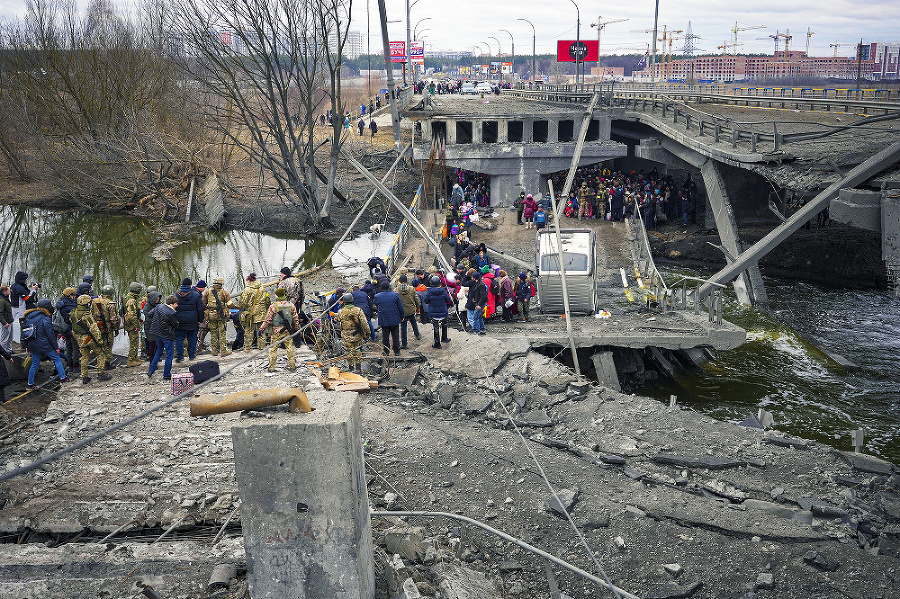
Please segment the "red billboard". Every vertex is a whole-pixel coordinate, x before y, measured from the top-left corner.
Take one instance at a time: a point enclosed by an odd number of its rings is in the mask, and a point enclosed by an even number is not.
[[[599,60],[599,44],[597,40],[580,40],[580,44],[574,40],[558,40],[557,62],[575,62],[576,58],[580,61],[584,61],[593,62]]]
[[[391,58],[391,63],[404,63],[407,61],[406,52],[406,45],[405,41],[393,41],[389,42]]]

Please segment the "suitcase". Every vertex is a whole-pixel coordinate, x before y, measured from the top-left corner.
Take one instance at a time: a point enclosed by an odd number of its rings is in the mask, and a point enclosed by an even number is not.
[[[220,374],[220,370],[218,362],[210,360],[195,363],[188,368],[193,375],[194,384],[200,384]]]
[[[194,384],[194,375],[190,373],[171,374],[171,395],[180,395],[192,389]]]

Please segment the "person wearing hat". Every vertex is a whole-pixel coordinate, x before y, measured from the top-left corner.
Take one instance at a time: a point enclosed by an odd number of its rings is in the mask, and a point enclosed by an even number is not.
[[[400,325],[403,321],[405,312],[400,296],[396,292],[391,290],[389,281],[385,278],[379,284],[374,300],[378,316],[378,324],[382,333],[382,340],[385,355],[389,355],[391,347],[395,356],[400,356]]]
[[[116,305],[113,296],[114,292],[111,285],[104,285],[101,289],[100,294],[97,298],[93,299],[91,308],[93,316],[100,330],[102,337],[101,341],[107,364],[112,365],[112,348],[114,337],[118,334],[121,324]]]
[[[257,349],[263,349],[266,343],[264,336],[259,334],[259,327],[264,319],[271,302],[269,295],[261,286],[255,273],[250,273],[247,277],[247,284],[239,297],[238,306],[242,313],[241,323],[247,337],[244,343],[244,351],[252,351],[255,342]]]
[[[297,277],[293,275],[290,267],[286,266],[280,270],[280,280],[277,287],[285,289],[286,299],[294,305],[299,313],[303,311],[303,306],[305,293],[302,281]]]
[[[132,282],[129,286],[127,295],[124,300],[124,329],[128,336],[129,340],[129,352],[128,356],[127,367],[139,366],[142,362],[139,356],[140,348],[141,308],[141,295],[144,287],[138,282]]]
[[[196,356],[197,342],[197,335],[200,323],[203,322],[204,316],[203,306],[200,293],[192,287],[191,278],[184,278],[181,286],[175,294],[177,301],[176,314],[178,318],[178,325],[175,331],[174,344],[176,362],[182,362],[184,358],[185,341],[187,341],[187,351],[189,360],[194,360]]]
[[[105,372],[107,365],[106,356],[102,343],[102,333],[91,312],[92,297],[88,294],[83,294],[77,297],[77,305],[70,318],[72,325],[72,331],[78,344],[80,352],[80,367],[82,383],[86,384],[91,380],[87,373],[92,352],[96,360],[98,375],[98,380],[104,381],[112,378]]]
[[[524,210],[524,203],[526,196],[525,192],[521,191],[518,198],[515,202],[515,207],[517,211],[517,225],[523,225],[522,219]]]
[[[421,337],[416,320],[417,311],[421,309],[421,301],[419,296],[415,289],[408,282],[407,274],[403,273],[398,279],[398,284],[396,290],[401,299],[404,310],[404,316],[401,327],[401,349],[406,349],[408,337],[407,324],[411,324],[415,338],[419,340]]]
[[[426,293],[426,298],[424,301],[424,308],[428,313],[429,318],[433,324],[434,338],[433,348],[441,349],[441,343],[450,341],[447,330],[448,324],[449,308],[453,303],[447,288],[443,286],[440,277],[436,275],[431,277],[431,284]]]
[[[533,283],[525,272],[520,272],[516,283],[515,292],[515,296],[518,306],[518,311],[522,318],[522,322],[529,322],[529,311],[530,301],[535,291]]]
[[[212,288],[205,291],[202,296],[202,301],[205,313],[204,321],[207,325],[210,335],[210,348],[212,355],[226,356],[231,354],[226,338],[226,324],[230,316],[230,310],[228,305],[231,300],[230,295],[224,289],[224,277],[215,277]]]
[[[368,320],[360,307],[354,305],[354,294],[345,292],[341,299],[342,306],[335,318],[339,323],[341,331],[341,336],[345,349],[349,368],[353,371],[361,371],[361,347],[364,341],[371,333]]]
[[[78,359],[78,345],[72,332],[70,313],[77,307],[76,298],[76,291],[73,287],[68,287],[63,290],[61,298],[57,302],[55,307],[62,317],[67,327],[65,332],[57,330],[57,333],[64,336],[66,347],[66,364],[69,370],[73,370]]]
[[[65,372],[64,366],[60,357],[56,334],[52,329],[51,316],[54,309],[51,300],[45,298],[38,301],[37,308],[26,310],[25,315],[26,327],[33,327],[34,332],[29,341],[27,351],[32,357],[27,379],[27,388],[31,390],[40,389],[34,382],[36,373],[40,364],[40,360],[44,357],[50,358],[54,363],[61,383],[72,382]]]
[[[487,288],[482,280],[482,276],[480,272],[474,269],[470,269],[466,274],[471,278],[461,283],[461,285],[468,288],[466,306],[468,321],[472,332],[481,335],[486,335],[484,323],[484,309],[488,302],[488,292]]]
[[[295,305],[286,299],[286,290],[280,287],[275,289],[276,301],[270,304],[259,330],[261,336],[267,327],[272,326],[272,337],[269,349],[269,357],[268,372],[274,372],[277,360],[277,353],[279,346],[285,346],[288,360],[288,368],[293,371],[296,367],[293,335],[299,330],[300,326],[298,314]]]

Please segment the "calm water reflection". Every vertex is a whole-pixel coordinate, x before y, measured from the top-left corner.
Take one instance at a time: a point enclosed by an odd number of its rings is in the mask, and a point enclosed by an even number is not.
[[[261,277],[276,276],[284,265],[296,271],[312,267],[324,261],[333,246],[333,240],[311,239],[288,235],[273,235],[233,229],[201,232],[188,242],[172,248],[172,260],[158,262],[150,256],[158,240],[149,222],[130,217],[100,215],[85,213],[58,213],[40,209],[0,206],[0,218],[4,233],[0,247],[0,281],[11,283],[17,269],[29,272],[31,281],[43,283],[42,296],[57,299],[64,287],[78,283],[87,272],[95,276],[95,287],[107,283],[113,284],[117,295],[124,295],[130,281],[157,285],[161,291],[169,292],[177,288],[183,278],[212,280],[216,276],[224,277],[228,291],[239,292],[248,273],[255,272]],[[365,236],[344,243],[334,260],[336,265],[363,262],[374,253],[383,254],[394,235],[386,231],[378,240],[372,240]]]

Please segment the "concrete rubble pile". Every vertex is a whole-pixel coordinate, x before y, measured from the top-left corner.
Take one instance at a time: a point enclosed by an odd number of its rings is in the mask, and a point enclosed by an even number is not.
[[[620,394],[576,378],[569,369],[519,343],[458,333],[444,350],[420,349],[421,359],[392,366],[390,379],[362,395],[367,485],[371,509],[454,512],[479,520],[596,574],[596,568],[569,528],[559,508],[565,506],[615,584],[642,597],[893,597],[900,586],[900,476],[893,465],[869,456],[845,453],[771,431],[744,428],[644,398]],[[69,596],[139,597],[145,584],[166,597],[205,597],[216,566],[233,565],[234,576],[217,586],[231,597],[246,597],[244,550],[239,534],[240,506],[234,476],[230,426],[246,418],[278,419],[288,407],[191,419],[185,400],[0,488],[0,531],[8,544],[0,544],[0,597],[48,597],[61,588],[75,589]],[[452,519],[378,516],[373,520],[377,597],[545,597],[549,588],[542,561],[526,551]],[[147,384],[138,374],[119,374],[108,388],[66,387],[38,425],[10,439],[3,449],[4,472],[133,415],[168,396],[168,387]],[[314,370],[265,374],[262,356],[203,391],[217,394],[279,386],[323,390]],[[593,584],[555,568],[561,590],[569,597],[594,597],[599,591]],[[557,493],[555,499],[511,426],[519,426]],[[95,540],[124,526],[124,531],[103,544],[65,543],[80,534]],[[211,539],[231,517],[228,532],[213,546]],[[315,360],[310,351],[299,349],[298,363]],[[154,546],[149,543],[171,527],[172,531]]]

